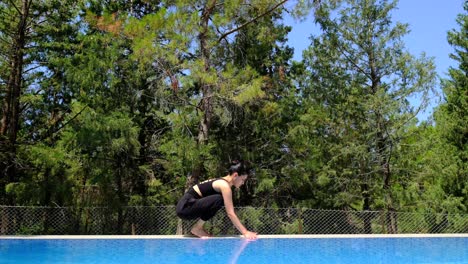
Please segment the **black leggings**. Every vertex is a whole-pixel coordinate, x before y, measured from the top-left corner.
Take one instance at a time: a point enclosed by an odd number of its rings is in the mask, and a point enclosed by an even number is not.
[[[205,197],[200,198],[189,192],[187,192],[179,201],[176,208],[177,215],[181,218],[187,220],[195,219],[199,218],[204,221],[206,221],[210,219],[223,207],[224,203],[223,198],[221,194],[216,194]]]

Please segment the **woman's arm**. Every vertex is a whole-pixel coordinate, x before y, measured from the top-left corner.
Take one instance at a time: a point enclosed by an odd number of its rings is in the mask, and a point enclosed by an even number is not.
[[[225,209],[227,214],[231,221],[234,225],[239,231],[245,237],[249,239],[255,239],[257,235],[256,233],[248,231],[241,222],[235,213],[232,198],[232,191],[229,185],[223,181],[224,183],[225,184],[220,184],[219,188],[221,191],[223,197]]]

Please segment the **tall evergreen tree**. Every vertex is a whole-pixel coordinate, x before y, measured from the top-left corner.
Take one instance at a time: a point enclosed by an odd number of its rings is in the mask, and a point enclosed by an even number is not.
[[[397,167],[396,158],[407,127],[424,105],[414,107],[409,100],[417,95],[423,103],[427,100],[427,96],[435,84],[435,70],[432,60],[425,57],[415,58],[404,49],[402,38],[407,32],[407,25],[391,22],[391,11],[396,5],[396,1],[376,0],[345,0],[335,8],[331,5],[322,5],[316,20],[324,32],[321,36],[311,38],[312,43],[304,58],[308,72],[304,87],[300,94],[308,111],[300,118],[311,123],[300,124],[295,130],[306,131],[310,136],[306,138],[305,144],[312,144],[309,153],[316,162],[323,162],[324,168],[311,171],[310,180],[326,189],[325,193],[316,192],[322,202],[333,208],[352,208],[358,210],[384,209],[390,211],[399,209],[394,193],[394,187],[400,181],[398,172],[405,169]],[[397,232],[397,224],[393,214],[389,214],[387,231],[391,233]],[[318,144],[321,149],[320,154],[312,153]],[[366,232],[370,232],[370,222],[365,222]]]
[[[94,1],[84,7],[81,21],[83,30],[79,36],[81,43],[75,55],[71,58],[65,73],[75,90],[79,91],[76,95],[76,106],[74,114],[86,116],[76,118],[67,132],[69,136],[66,144],[86,166],[76,176],[81,178],[80,193],[75,201],[81,206],[93,204],[110,204],[121,210],[122,206],[129,204],[135,205],[168,202],[159,196],[162,191],[153,195],[150,186],[165,180],[161,175],[162,173],[154,160],[157,158],[150,137],[158,130],[165,126],[162,117],[166,94],[159,93],[158,87],[162,82],[161,72],[153,65],[145,60],[138,60],[131,47],[131,41],[125,33],[124,25],[125,21],[139,18],[152,13],[159,8],[154,1],[150,7],[139,1],[131,3],[124,1],[110,2]],[[97,189],[100,193],[100,199],[89,199],[86,194]],[[108,127],[99,125],[88,115],[92,115]]]
[[[442,140],[439,147],[445,150],[445,155],[439,158],[446,158],[451,157],[450,163],[442,162],[448,166],[442,171],[435,172],[440,175],[444,175],[445,179],[440,182],[446,197],[457,197],[463,199],[464,210],[466,211],[468,207],[468,146],[468,83],[468,14],[468,3],[464,3],[464,13],[459,14],[456,20],[460,27],[458,31],[454,29],[448,33],[448,42],[454,48],[454,52],[449,56],[457,63],[457,67],[450,67],[449,72],[449,77],[442,82],[443,86],[444,102],[440,105],[435,114],[436,128]],[[446,168],[450,168],[449,172]]]
[[[5,187],[18,182],[23,172],[17,170],[21,159],[18,155],[18,149],[23,146],[25,142],[33,143],[51,136],[60,126],[66,106],[70,99],[66,91],[62,91],[63,83],[60,67],[56,62],[58,58],[67,56],[69,51],[67,47],[73,40],[74,35],[71,20],[75,18],[77,1],[66,1],[46,0],[42,1],[23,0],[19,1],[5,1],[0,4],[0,34],[2,49],[2,56],[0,60],[2,93],[0,95],[2,102],[0,130],[0,147],[2,155],[0,165],[0,203],[14,203],[14,195],[5,196]]]

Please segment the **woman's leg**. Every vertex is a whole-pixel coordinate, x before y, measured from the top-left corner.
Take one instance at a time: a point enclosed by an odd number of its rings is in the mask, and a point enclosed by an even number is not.
[[[222,195],[213,195],[199,199],[191,206],[191,210],[193,210],[200,218],[194,226],[192,227],[191,232],[194,235],[199,237],[212,236],[203,227],[205,222],[210,219],[221,209],[224,204],[223,200]]]
[[[205,221],[206,221],[213,217],[216,213],[224,204],[224,202],[221,194],[218,194],[196,199],[190,196],[185,196],[181,199],[177,205],[176,210],[177,214],[180,218],[188,220],[200,218]]]
[[[207,221],[213,217],[223,206],[224,202],[223,198],[221,194],[217,194],[209,196],[197,200],[197,202],[195,202],[194,206],[199,209],[200,213],[200,217],[202,221]]]

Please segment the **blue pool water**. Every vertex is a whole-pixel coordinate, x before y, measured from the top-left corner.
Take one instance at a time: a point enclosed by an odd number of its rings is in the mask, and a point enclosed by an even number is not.
[[[453,238],[316,238],[268,238],[249,241],[240,238],[220,239],[74,239],[0,239],[0,263],[81,263],[149,263],[153,264],[168,263],[201,263],[205,264],[220,263],[285,263],[289,264],[298,263],[393,263],[463,263],[468,264],[468,237],[455,237]]]

